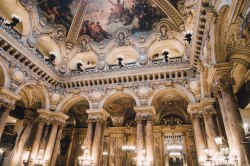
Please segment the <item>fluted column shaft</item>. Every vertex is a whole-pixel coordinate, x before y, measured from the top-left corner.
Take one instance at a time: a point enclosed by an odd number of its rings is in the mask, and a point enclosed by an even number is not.
[[[63,125],[59,126],[58,131],[56,137],[54,148],[52,155],[51,162],[50,161],[50,166],[55,166],[57,157],[58,155],[58,153],[60,145],[61,135],[62,137],[63,126],[61,126]]]
[[[143,126],[142,121],[143,120],[139,119],[137,121],[137,158],[136,163],[137,161],[137,166],[141,166],[142,164],[142,159],[144,159],[143,152],[144,151],[142,151],[144,147],[143,134]]]
[[[222,93],[218,93],[217,97],[218,99],[221,112],[222,117],[225,130],[229,147],[231,151],[235,151],[235,147],[234,147],[235,145],[233,141],[231,132],[229,123],[226,112],[223,100],[221,94]]]
[[[243,123],[239,109],[238,105],[236,101],[235,96],[233,92],[233,89],[231,84],[229,84],[221,86],[221,92],[225,108],[227,117],[230,122],[229,124],[233,140],[235,147],[237,147],[236,151],[240,166],[250,165],[250,149],[249,144],[242,144],[241,141],[242,143],[245,139],[245,135],[243,127]]]
[[[26,110],[25,113],[26,118],[25,116],[23,127],[17,142],[14,149],[13,157],[11,161],[11,164],[9,165],[13,166],[17,165],[20,161],[21,163],[21,155],[23,151],[24,146],[26,142],[27,137],[30,132],[32,126],[32,122],[33,114],[31,111]]]
[[[85,143],[86,148],[89,150],[89,151],[91,155],[91,150],[93,135],[93,121],[92,120],[88,120],[88,124],[86,136]]]
[[[10,112],[12,109],[13,108],[10,107],[6,108],[2,108],[4,109],[0,116],[0,139],[1,137],[1,136],[4,130],[4,128],[6,124],[6,122]]]
[[[201,124],[201,122],[202,120],[200,115],[193,115],[193,125],[195,141],[196,148],[197,154],[199,164],[199,166],[204,159],[205,159],[205,155],[204,154],[203,149],[206,148],[206,145],[202,129]]]
[[[99,120],[97,120],[96,125],[94,138],[92,151],[92,155],[93,161],[95,166],[98,166],[99,164],[100,149],[101,149],[100,145],[101,145],[102,127],[102,122]]]
[[[153,121],[151,120],[147,120],[146,129],[146,155],[147,163],[151,165],[153,165],[154,161],[154,146],[153,131]]]
[[[56,136],[58,127],[58,124],[54,123],[56,124],[53,124],[50,134],[50,135],[46,148],[45,152],[44,159],[46,162],[50,163],[50,161],[53,150]]]
[[[42,133],[44,125],[44,123],[45,122],[41,121],[38,123],[37,130],[33,144],[30,154],[28,162],[30,163],[27,165],[32,165],[32,163],[36,158],[38,152],[40,140],[41,140]]]
[[[207,137],[207,143],[209,150],[211,150],[212,153],[220,151],[219,150],[218,145],[216,143],[214,138],[218,136],[217,132],[217,128],[216,123],[213,117],[214,115],[214,110],[205,110],[207,111],[203,113],[205,127],[206,137],[207,135],[206,139]]]

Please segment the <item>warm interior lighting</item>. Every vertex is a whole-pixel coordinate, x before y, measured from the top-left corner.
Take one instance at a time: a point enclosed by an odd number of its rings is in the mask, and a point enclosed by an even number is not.
[[[244,130],[246,135],[249,134],[249,128],[247,123],[244,123],[243,128],[244,126]]]
[[[26,151],[23,155],[22,160],[23,158],[23,162],[27,162],[29,157],[30,151]]]
[[[180,145],[169,145],[168,147],[167,145],[167,150],[182,150],[184,148]]]
[[[136,149],[136,147],[131,145],[124,145],[126,146],[122,146],[122,150],[127,151],[135,151]]]
[[[172,156],[181,156],[181,153],[179,152],[170,152],[169,155]]]
[[[102,152],[103,156],[107,156],[108,154],[108,152],[103,152],[103,154]]]
[[[214,139],[217,145],[219,146],[223,144],[223,137],[215,137]]]
[[[0,150],[0,156],[3,156],[1,155],[5,152],[4,151],[1,147]]]

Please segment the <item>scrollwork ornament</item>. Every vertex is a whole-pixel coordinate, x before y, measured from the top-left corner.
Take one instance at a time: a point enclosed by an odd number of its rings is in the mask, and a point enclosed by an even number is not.
[[[103,97],[104,96],[104,92],[100,90],[92,90],[94,91],[90,91],[89,95],[89,99],[93,102],[96,103],[100,101]]]
[[[152,91],[152,88],[151,88],[147,86],[143,86],[139,88],[138,89],[138,93],[137,91],[138,96],[142,99],[146,99],[147,98],[151,95]]]
[[[33,30],[27,37],[27,43],[30,48],[32,48],[36,47],[38,38],[39,38],[40,34],[40,32],[38,30],[34,29]]]
[[[105,54],[99,54],[97,64],[97,69],[99,70],[103,70],[104,69],[106,65],[105,58]]]
[[[79,44],[78,44],[81,50],[81,52],[86,52],[91,50],[90,41],[89,43],[90,40],[88,36],[81,36],[81,38],[79,40]]]
[[[119,33],[118,31],[116,42],[116,46],[119,47],[125,46],[129,45],[129,40],[127,38],[127,34],[125,32],[121,31]]]
[[[35,2],[35,0],[19,0],[20,3],[23,7],[28,8],[32,8],[32,7]]]
[[[67,63],[64,62],[58,65],[58,71],[62,74],[64,75],[68,73],[69,71],[69,67]]]
[[[140,48],[140,54],[139,61],[140,65],[146,65],[148,62],[147,49],[145,47],[141,47],[143,48]]]
[[[66,31],[65,27],[61,26],[59,26],[55,31],[50,34],[51,38],[57,43],[63,43],[65,41],[66,35]]]

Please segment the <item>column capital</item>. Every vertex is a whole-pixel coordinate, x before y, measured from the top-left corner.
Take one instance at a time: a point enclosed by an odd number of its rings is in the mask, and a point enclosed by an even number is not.
[[[51,114],[49,110],[43,109],[38,109],[37,111],[39,115],[39,121],[45,123],[49,123],[50,119],[50,114]]]
[[[53,112],[49,110],[45,109],[38,109],[38,111],[37,111],[39,114],[39,119],[43,120],[41,121],[46,121],[50,123],[57,123],[61,125],[64,125],[66,121],[69,117],[69,116],[61,112]]]
[[[104,109],[87,109],[86,111],[88,115],[88,119],[97,120],[103,120],[107,121],[105,120],[111,115]]]
[[[203,112],[203,109],[201,104],[199,103],[190,103],[189,102],[188,107],[187,109],[188,113],[193,114],[197,113],[200,114]]]
[[[134,107],[134,111],[136,112],[136,117],[139,118],[146,119],[144,118],[149,119],[147,118],[151,119],[155,117],[154,116],[156,113],[155,107],[153,106],[136,106],[138,107]]]
[[[30,110],[25,110],[24,113],[24,122],[28,124],[32,122],[32,120],[33,122],[36,117],[36,114]]]
[[[215,116],[216,112],[215,109],[209,109],[205,110],[202,114],[204,118],[204,119],[211,118],[214,114]]]
[[[207,80],[209,84],[211,84],[215,81],[217,82],[222,78],[231,78],[231,72],[233,68],[233,65],[235,65],[231,62],[226,62],[228,63],[224,63],[214,64],[211,69],[210,67],[208,74],[209,72],[208,78]]]
[[[202,114],[200,113],[193,113],[191,114],[191,118],[194,122],[194,120],[198,120],[202,118]]]
[[[16,101],[21,99],[21,96],[16,94],[13,92],[9,90],[4,88],[0,88],[0,100],[3,102],[14,106]]]
[[[52,112],[51,117],[50,115],[50,119],[52,122],[53,124],[53,122],[60,125],[64,125],[66,122],[66,121],[69,117],[69,116],[61,112]]]
[[[216,100],[215,98],[203,98],[203,100],[202,98],[200,102],[204,110],[209,109],[213,109],[214,108],[214,104]]]

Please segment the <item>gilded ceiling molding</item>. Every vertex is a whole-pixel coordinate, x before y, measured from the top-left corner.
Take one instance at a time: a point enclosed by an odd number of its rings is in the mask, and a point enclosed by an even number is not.
[[[177,28],[180,28],[184,23],[184,22],[181,15],[180,14],[167,0],[153,0],[158,6],[159,7],[173,20],[176,25]]]

